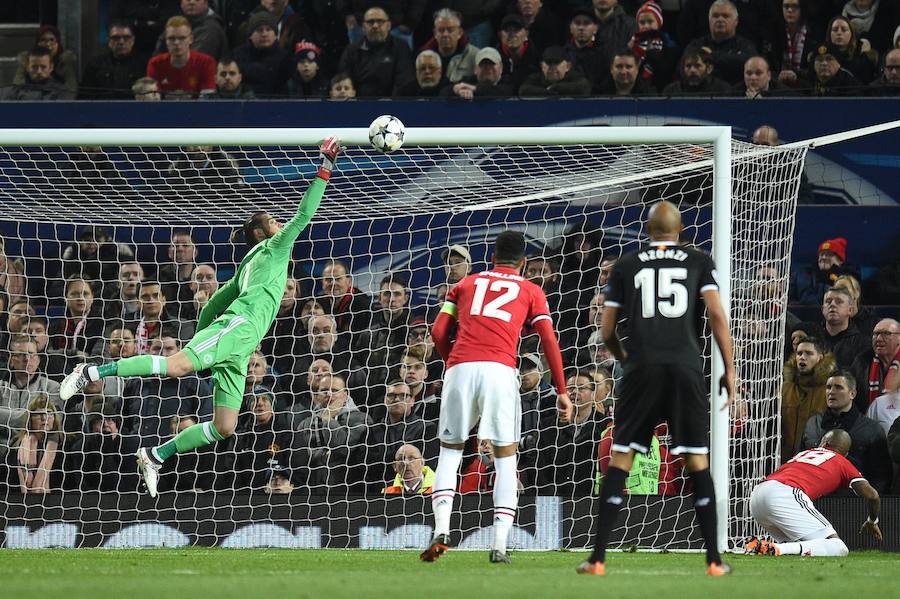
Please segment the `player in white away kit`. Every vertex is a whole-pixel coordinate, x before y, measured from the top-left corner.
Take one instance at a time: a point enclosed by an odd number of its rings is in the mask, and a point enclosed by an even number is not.
[[[763,555],[846,556],[849,550],[829,522],[813,505],[812,500],[846,486],[867,500],[869,514],[860,531],[869,529],[880,542],[883,536],[878,525],[880,502],[878,493],[845,457],[851,445],[850,435],[841,429],[834,429],[824,434],[819,448],[802,451],[768,477],[752,491],[750,501],[751,514],[758,524],[770,534],[774,542],[753,537],[745,545],[745,552]]]
[[[530,325],[539,335],[558,395],[557,404],[563,423],[571,419],[572,405],[567,395],[561,356],[546,297],[540,287],[523,278],[520,274],[525,264],[525,239],[520,232],[504,231],[496,238],[493,269],[465,277],[450,290],[432,331],[436,348],[447,363],[439,419],[441,446],[432,499],[435,522],[434,537],[429,547],[419,557],[424,561],[434,561],[448,549],[450,517],[464,445],[473,427],[478,423],[478,439],[491,441],[494,453],[495,483],[493,492],[494,508],[494,538],[489,558],[492,563],[508,563],[507,540],[517,509],[517,473],[516,454],[521,428],[521,408],[517,364],[518,343],[524,325]],[[456,323],[455,342],[451,338]]]

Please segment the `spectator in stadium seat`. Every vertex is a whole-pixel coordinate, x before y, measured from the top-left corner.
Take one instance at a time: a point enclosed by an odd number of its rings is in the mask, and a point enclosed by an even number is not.
[[[668,85],[664,88],[662,94],[666,96],[724,96],[730,94],[731,87],[724,81],[714,75],[715,68],[710,53],[702,49],[697,49],[690,52],[686,51],[681,57],[679,71],[679,80]]]
[[[239,64],[243,77],[243,83],[258,97],[271,97],[277,95],[284,95],[287,90],[287,82],[290,78],[294,69],[292,55],[278,44],[276,29],[277,23],[267,12],[259,12],[252,15],[248,23],[248,41],[234,50],[234,59]]]
[[[40,393],[30,400],[21,423],[21,429],[12,442],[9,454],[10,471],[15,473],[15,483],[22,494],[45,494],[62,487],[62,477],[63,451],[65,438],[62,432],[61,416],[56,406],[46,394]]]
[[[399,362],[400,353],[405,349],[410,318],[409,307],[410,294],[407,279],[398,273],[389,273],[379,282],[379,293],[376,299],[379,309],[374,314],[369,328],[355,334],[351,344],[357,356],[367,356],[365,363],[368,370],[367,380],[370,389],[375,388],[380,389],[388,380],[390,369]],[[369,398],[380,400],[380,395],[376,392]]]
[[[302,355],[296,359],[294,367],[294,381],[297,382],[297,376],[307,376],[311,364],[318,359],[325,359],[330,365],[335,373],[351,373],[350,387],[354,390],[365,385],[363,373],[353,355],[346,334],[340,333],[333,315],[328,314],[309,317],[307,334],[309,353]]]
[[[204,94],[200,99],[225,100],[242,100],[255,99],[256,96],[253,90],[243,85],[243,77],[240,65],[232,58],[223,58],[217,63],[216,72],[216,90],[208,94]]]
[[[223,194],[234,194],[234,188],[242,188],[245,184],[240,174],[240,166],[236,159],[224,151],[220,146],[188,146],[175,151],[174,159],[170,162],[166,171],[167,181],[182,196],[198,195],[202,197],[210,193]]]
[[[143,0],[116,0],[110,3],[109,20],[122,20],[133,24],[135,36],[135,44],[139,53],[149,55],[154,49],[160,35],[163,31],[168,18],[178,15],[180,8],[180,0],[161,0],[154,2],[147,2]]]
[[[118,492],[135,492],[139,483],[135,454],[139,446],[139,437],[122,434],[122,417],[113,405],[102,406],[102,413],[94,413],[89,421],[100,420],[99,430],[95,432],[89,428],[85,433],[77,452],[81,458],[78,470],[81,475],[81,489],[85,491]]]
[[[403,445],[394,453],[393,470],[396,474],[392,482],[383,489],[382,493],[387,496],[396,495],[431,495],[435,479],[435,473],[425,462],[419,449],[412,445]]]
[[[134,82],[131,88],[133,99],[137,101],[161,101],[162,97],[158,83],[153,79],[149,77],[142,77]]]
[[[861,285],[855,276],[848,274],[843,274],[838,277],[833,286],[836,287],[841,287],[848,290],[852,296],[853,302],[851,309],[851,320],[863,334],[869,335],[873,329],[877,320],[871,309],[862,303],[862,290]]]
[[[856,378],[857,384],[857,390],[855,401],[857,408],[863,413],[867,413],[868,408],[877,398],[885,393],[891,377],[900,375],[895,373],[892,369],[892,365],[900,349],[900,322],[892,318],[886,318],[877,322],[871,334],[871,348],[857,355],[850,368]]]
[[[191,275],[190,282],[186,287],[186,293],[180,297],[180,311],[178,316],[182,320],[193,321],[197,319],[202,309],[219,288],[215,266],[211,264],[199,264],[194,267]]]
[[[508,14],[502,20],[498,34],[500,41],[498,48],[503,60],[504,71],[510,79],[511,83],[517,91],[528,76],[539,71],[540,53],[536,46],[529,38],[529,31],[521,16],[514,14]]]
[[[488,493],[494,490],[495,473],[493,444],[487,440],[479,440],[477,447],[477,454],[474,459],[464,466],[460,478],[458,490],[459,494],[470,493]],[[520,492],[523,488],[521,478],[521,460],[519,466],[520,471],[518,484]]]
[[[414,400],[414,412],[424,419],[426,423],[434,423],[438,420],[440,409],[440,398],[433,387],[428,385],[429,375],[427,364],[425,360],[425,348],[420,344],[406,347],[401,356],[399,368],[399,376],[409,387]]]
[[[519,89],[519,96],[524,97],[583,96],[589,95],[591,88],[591,82],[579,71],[573,70],[568,58],[563,49],[557,46],[551,46],[543,52],[541,64],[541,72],[529,75]]]
[[[782,144],[777,130],[773,127],[769,125],[762,125],[753,132],[751,139],[751,143],[757,145],[778,146]],[[814,204],[815,200],[809,180],[805,171],[801,171],[798,194],[798,204]]]
[[[157,274],[157,279],[162,283],[167,302],[181,301],[188,298],[189,287],[193,271],[196,266],[197,248],[189,230],[179,229],[173,231],[167,249],[167,261],[160,264]]]
[[[743,81],[734,86],[734,94],[738,97],[753,99],[771,97],[793,96],[794,92],[790,88],[773,78],[768,62],[762,56],[755,56],[748,59],[744,64]]]
[[[738,33],[751,41],[759,48],[763,48],[771,44],[769,29],[771,28],[772,14],[774,7],[769,0],[735,0],[736,9],[740,17],[737,27]],[[677,25],[677,41],[683,46],[688,44],[693,40],[704,35],[708,32],[708,20],[709,12],[714,0],[687,0],[682,3]]]
[[[715,67],[716,75],[730,85],[735,85],[741,80],[743,65],[748,58],[757,54],[756,48],[753,42],[736,33],[738,18],[737,9],[730,0],[716,0],[709,8],[709,33],[690,42],[685,50],[685,54],[702,50],[708,52],[712,63]]]
[[[295,457],[297,466],[294,481],[311,488],[343,493],[346,488],[352,491],[364,491],[366,480],[365,475],[368,431],[372,424],[369,418],[348,402],[349,397],[346,380],[336,373],[322,378],[313,399],[313,414],[299,425]]]
[[[824,24],[817,23],[811,17],[808,0],[782,0],[781,9],[773,20],[773,29],[771,43],[771,48],[767,54],[767,58],[779,82],[793,89],[805,87],[808,83],[809,66],[808,61],[810,48],[814,46],[815,42],[824,38],[824,31],[819,30]]]
[[[64,85],[52,77],[53,71],[53,64],[50,51],[42,47],[35,47],[27,53],[26,72],[21,83],[16,83],[0,90],[0,101],[45,101],[74,99],[75,94],[66,89]]]
[[[528,32],[529,43],[533,44],[538,54],[548,47],[565,43],[564,33],[565,29],[564,25],[553,10],[545,6],[543,0],[516,0],[510,7],[510,13],[520,18]]]
[[[39,28],[35,37],[35,47],[45,48],[49,53],[51,64],[49,75],[52,80],[62,85],[66,91],[61,99],[74,99],[78,91],[77,57],[72,50],[64,49],[61,42],[62,38],[59,29],[51,25],[44,25]],[[18,54],[17,69],[13,79],[13,85],[25,85],[33,75],[30,67],[31,51],[23,51]]]
[[[593,377],[587,372],[578,371],[567,377],[567,388],[575,406],[575,416],[569,423],[559,423],[557,415],[551,414],[542,421],[538,457],[538,481],[540,493],[572,497],[585,497],[590,495],[593,487],[597,452],[601,435],[610,421],[595,410]]]
[[[348,74],[343,72],[339,72],[330,79],[329,84],[329,99],[341,101],[355,99],[357,95],[356,88],[352,78]]]
[[[170,419],[174,416],[184,414],[193,414],[201,419],[211,417],[213,409],[212,400],[212,392],[209,385],[195,374],[179,378],[156,378],[132,379],[127,383],[123,392],[123,414],[125,418],[124,429],[126,433],[140,435],[142,448],[159,445],[162,439],[168,438]],[[164,330],[161,336],[152,340],[150,347],[150,354],[168,357],[178,352],[181,348],[180,339]]]
[[[824,240],[818,247],[816,263],[813,267],[800,270],[796,272],[790,289],[792,301],[806,305],[817,305],[827,289],[833,286],[839,277],[844,274],[856,275],[856,269],[847,263],[847,240],[842,237]]]
[[[8,308],[6,326],[7,331],[12,335],[24,333],[24,329],[30,318],[36,316],[35,310],[25,299],[10,303]]]
[[[120,326],[111,330],[109,337],[108,354],[111,359],[122,359],[136,355],[135,337],[131,329],[124,326]]]
[[[829,44],[817,48],[813,53],[809,61],[812,65],[810,74],[811,86],[808,93],[813,96],[852,96],[864,92],[864,84],[857,79],[850,71],[844,68],[839,51],[833,45]]]
[[[844,287],[832,287],[825,293],[822,306],[823,322],[818,325],[815,336],[822,338],[827,349],[834,354],[837,367],[843,369],[849,369],[857,355],[870,349],[870,341],[869,336],[861,332],[857,326],[851,319],[853,312],[853,295]]]
[[[882,75],[871,83],[868,91],[868,95],[882,97],[892,97],[900,95],[900,49],[892,49],[885,55]]]
[[[324,376],[334,374],[329,361],[323,358],[316,358],[310,364],[306,373],[303,377],[296,376],[293,390],[294,400],[289,410],[293,430],[297,430],[301,422],[312,415],[313,401],[313,395],[317,392],[319,384]],[[348,399],[348,404],[355,404],[352,399]],[[298,384],[302,377],[302,384]]]
[[[547,298],[550,311],[556,322],[556,326],[558,333],[568,329],[564,316],[560,314],[561,295],[559,289],[559,275],[554,260],[542,254],[535,254],[528,257],[523,274],[525,278],[541,288]]]
[[[141,317],[135,328],[135,338],[138,355],[148,353],[151,338],[161,335],[164,329],[179,339],[179,343],[184,340],[192,337],[194,329],[196,323],[182,321],[170,315],[166,299],[159,281],[142,281],[138,293],[141,304]]]
[[[144,76],[146,71],[147,57],[135,51],[135,38],[132,25],[125,21],[111,21],[107,29],[108,38],[107,49],[102,53],[92,58],[84,68],[79,93],[80,99],[132,99],[131,88],[134,82]]]
[[[626,47],[637,31],[636,19],[625,11],[617,0],[593,0],[593,10],[598,25],[597,36],[607,56],[604,66],[608,65],[612,59],[613,53]]]
[[[826,409],[825,390],[826,382],[835,368],[834,356],[826,350],[822,341],[814,337],[808,337],[801,341],[784,367],[781,406],[781,445],[782,449],[781,463],[786,462],[803,449],[801,445],[804,429],[809,418]]]
[[[454,244],[442,252],[442,256],[446,278],[446,283],[451,286],[458,282],[471,272],[472,266],[472,259],[468,248],[459,244]]]
[[[392,458],[402,445],[409,444],[414,446],[431,460],[436,460],[438,450],[436,431],[432,425],[427,425],[420,415],[414,413],[414,399],[408,385],[400,379],[393,379],[387,385],[382,409],[371,411],[369,416],[374,422],[370,431],[371,442],[377,447],[370,452],[368,461],[373,472],[369,476],[374,476],[376,480],[382,481],[390,475]]]
[[[827,431],[837,428],[844,430],[850,435],[852,442],[847,458],[857,467],[875,489],[882,493],[890,489],[892,477],[892,468],[885,433],[877,423],[861,413],[854,405],[854,397],[856,393],[856,382],[850,371],[840,370],[831,375],[826,382],[826,401],[827,407],[823,412],[813,416],[807,422],[803,436],[801,449],[810,449],[818,446],[818,442]]]
[[[40,357],[38,356],[35,342],[25,336],[17,336],[10,339],[8,373],[0,383],[0,462],[9,445],[9,441],[12,436],[12,431],[19,428],[19,420],[24,416],[27,406],[36,396],[48,396],[55,406],[60,407],[59,392],[59,384],[51,380],[40,371]]]
[[[28,281],[25,274],[25,265],[22,258],[13,258],[7,255],[6,244],[4,237],[0,236],[0,285],[8,295],[9,301],[14,303],[27,298],[28,292]],[[4,306],[5,309],[10,306]]]
[[[139,320],[141,307],[138,291],[141,283],[145,278],[143,266],[139,262],[132,260],[126,260],[119,265],[117,283],[111,284],[105,287],[103,299],[104,305],[104,318],[111,320],[120,320],[131,326],[135,326]]]
[[[410,47],[402,41],[390,35],[392,24],[386,11],[379,7],[372,7],[365,11],[363,21],[365,38],[346,47],[340,59],[339,70],[348,74],[352,80],[358,96],[369,98],[390,97],[396,88],[405,86],[413,77],[414,69]]]
[[[299,42],[294,49],[294,72],[288,83],[288,92],[291,97],[299,97],[322,98],[328,97],[328,79],[320,69],[320,55],[321,51],[318,46],[310,42]]]
[[[237,437],[236,448],[238,453],[235,465],[238,475],[236,483],[238,488],[249,488],[253,490],[264,490],[269,493],[280,494],[290,493],[293,489],[291,481],[291,466],[296,446],[295,435],[291,428],[288,414],[275,411],[275,394],[268,388],[258,384],[248,394],[250,398],[245,398],[245,403],[249,403],[253,415],[247,426]]]
[[[882,51],[887,48],[891,47],[891,39],[894,33],[894,28],[897,24],[900,17],[899,7],[894,2],[876,2],[872,0],[849,0],[844,4],[841,16],[847,18],[854,29],[855,34],[877,51]]]
[[[229,46],[224,27],[225,23],[223,18],[216,14],[209,6],[209,0],[180,0],[180,14],[187,19],[191,27],[193,40],[192,49],[210,56],[217,61],[228,54]],[[164,52],[167,47],[164,33],[159,39],[156,48],[156,54]]]
[[[610,79],[606,82],[606,86],[601,90],[604,95],[621,96],[638,96],[655,95],[655,90],[646,79],[640,77],[639,60],[630,49],[627,48],[613,53],[609,69]]]
[[[319,300],[324,309],[335,317],[339,331],[344,332],[350,331],[357,332],[364,330],[370,326],[372,314],[372,299],[353,285],[353,279],[346,264],[338,260],[332,260],[325,267],[322,272],[321,284],[323,293]]]
[[[433,37],[421,48],[438,52],[442,59],[443,77],[452,84],[457,83],[475,74],[476,58],[479,48],[470,43],[463,29],[462,16],[457,12],[447,8],[439,9],[434,15],[433,24]]]
[[[309,352],[309,346],[307,342],[308,318],[304,319],[300,317],[300,304],[297,297],[298,287],[297,280],[292,277],[288,277],[279,307],[272,327],[261,343],[262,352],[271,360],[274,369],[283,377],[290,377],[285,383],[284,388],[293,388],[293,374],[296,357]]]
[[[415,60],[415,79],[409,81],[402,86],[395,89],[394,95],[400,97],[437,97],[448,83],[442,77],[442,60],[439,54],[432,50],[424,50],[418,54]]]
[[[519,357],[518,364],[520,385],[519,389],[521,405],[521,436],[519,444],[519,460],[518,464],[520,480],[525,487],[531,488],[537,481],[538,444],[541,432],[540,423],[555,411],[556,395],[550,384],[543,380],[543,365],[540,355],[535,353],[528,353]]]
[[[581,8],[573,11],[569,24],[570,39],[564,48],[570,57],[574,68],[578,68],[592,83],[594,90],[598,89],[600,85],[606,82],[608,69],[606,67],[610,62],[613,49],[604,47],[603,42],[597,39],[597,19],[592,8]]]
[[[662,31],[663,21],[663,11],[656,2],[648,1],[639,8],[636,15],[637,31],[629,41],[628,46],[638,59],[638,69],[640,78],[650,84],[653,89],[660,91],[667,85],[672,82],[679,56],[679,51],[676,45],[667,32]]]
[[[195,97],[200,94],[212,92],[216,88],[215,79],[216,61],[210,55],[191,49],[193,42],[192,30],[189,21],[181,16],[175,16],[166,21],[165,40],[168,51],[151,58],[147,65],[147,76],[157,81],[160,91],[164,93],[182,91]]]
[[[488,47],[478,51],[476,55],[475,75],[462,78],[459,82],[448,86],[443,90],[442,95],[454,96],[464,100],[502,98],[514,96],[517,90],[512,87],[503,75],[503,64],[501,56],[496,49]]]
[[[435,347],[428,322],[425,318],[419,316],[413,318],[409,325],[407,339],[407,346],[420,346],[424,353],[424,358],[428,372],[426,379],[426,384],[435,395],[440,395],[446,365]]]
[[[52,322],[49,333],[51,346],[55,349],[90,354],[101,351],[104,325],[99,307],[95,305],[93,292],[89,283],[81,278],[70,278],[66,283],[64,293],[66,304],[66,311],[63,317]]]
[[[847,18],[839,15],[830,20],[826,33],[825,45],[829,47],[843,67],[863,84],[867,84],[874,80],[876,76],[879,57],[877,50],[873,49],[867,39],[859,39],[858,32]]]
[[[248,370],[245,382],[245,393],[252,394],[254,389],[258,386],[263,386],[269,389],[274,393],[280,390],[278,386],[277,379],[270,368],[267,358],[262,352],[257,350],[252,353],[248,361]]]
[[[287,51],[292,52],[295,45],[301,41],[313,39],[313,32],[306,20],[303,12],[296,12],[288,0],[260,0],[257,7],[245,13],[246,17],[237,28],[238,39],[246,39],[249,33],[249,21],[259,15],[267,16],[272,22],[276,33],[279,45]],[[243,0],[247,7],[253,4],[253,0]],[[334,5],[327,8],[334,11]]]

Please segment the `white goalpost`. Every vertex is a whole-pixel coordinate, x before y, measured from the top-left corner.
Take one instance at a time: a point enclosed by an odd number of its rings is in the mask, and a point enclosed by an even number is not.
[[[731,127],[674,126],[670,127],[567,127],[407,128],[404,148],[387,156],[371,150],[366,129],[0,129],[0,229],[8,255],[24,255],[29,276],[48,280],[40,286],[30,280],[27,300],[51,320],[65,317],[64,274],[57,267],[60,252],[87,226],[108,228],[117,243],[133,246],[144,266],[163,267],[173,230],[196,231],[198,247],[223,277],[242,255],[226,245],[225,234],[254,211],[267,211],[281,220],[290,217],[311,176],[319,141],[336,134],[347,148],[318,213],[295,254],[299,267],[292,275],[314,295],[323,262],[332,259],[347,261],[357,286],[374,297],[386,272],[408,272],[414,312],[433,307],[444,276],[438,256],[453,243],[468,247],[476,270],[483,267],[484,249],[500,228],[523,229],[531,248],[555,263],[559,300],[560,338],[574,360],[615,373],[615,365],[598,359],[602,348],[590,343],[589,301],[597,290],[594,262],[572,268],[571,238],[583,240],[575,253],[596,260],[630,251],[642,237],[646,208],[659,199],[671,199],[686,213],[685,241],[711,252],[718,271],[721,298],[731,317],[741,398],[733,410],[723,410],[717,383],[724,366],[707,332],[705,367],[710,382],[711,470],[716,489],[720,549],[729,550],[755,531],[747,506],[750,488],[777,466],[780,381],[785,338],[783,313],[786,303],[796,199],[807,146],[759,147],[731,140]],[[58,407],[61,414],[76,411],[82,426],[67,432],[65,450],[79,458],[62,462],[49,504],[19,493],[8,456],[8,488],[0,496],[0,510],[19,538],[40,545],[38,530],[49,525],[76,527],[78,544],[116,545],[108,538],[133,524],[163,523],[181,531],[172,544],[234,544],[239,532],[255,546],[354,546],[409,521],[398,546],[413,546],[427,536],[431,508],[418,497],[399,507],[369,485],[363,494],[327,483],[316,488],[312,466],[295,457],[285,468],[294,490],[285,498],[256,487],[253,464],[243,480],[239,445],[221,449],[232,461],[209,468],[207,494],[172,490],[154,505],[136,488],[115,488],[111,494],[86,485],[85,471],[70,483],[65,468],[86,463],[91,410],[85,404]],[[565,455],[562,449],[539,445],[533,474],[522,473],[524,494],[536,497],[523,512],[519,548],[585,547],[590,541],[591,495],[598,453],[593,451],[590,480],[561,481],[560,467],[547,452]],[[620,546],[699,548],[684,490],[632,498],[618,537]],[[346,333],[350,351],[346,376],[353,400],[374,415],[379,407],[372,357],[377,348],[354,346],[356,333]],[[144,420],[169,418],[169,412],[140,412],[141,388],[120,390],[121,427],[141,445]],[[272,365],[289,363],[292,356],[265,355],[292,414],[308,373],[282,372]],[[20,403],[1,413],[0,452],[11,457],[28,408]],[[491,496],[463,500],[462,533],[474,548]],[[360,467],[391,468],[380,443],[367,436]],[[208,532],[198,522],[217,518],[226,495],[234,514]],[[300,418],[290,426],[296,456],[307,454]],[[109,359],[108,325],[88,356]],[[122,282],[97,280],[93,295],[101,302]],[[261,521],[288,527],[288,538],[257,533]],[[132,544],[152,544],[171,532],[142,528],[152,539],[138,535]],[[557,547],[540,544],[541,530],[558,534]],[[778,290],[761,285],[759,271],[767,268]],[[319,529],[290,535],[304,521]],[[243,435],[256,435],[251,415]],[[50,344],[42,353],[60,352]]]

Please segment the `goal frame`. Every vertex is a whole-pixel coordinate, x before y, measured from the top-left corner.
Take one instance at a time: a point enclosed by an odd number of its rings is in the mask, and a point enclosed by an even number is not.
[[[490,144],[505,145],[567,145],[705,143],[713,145],[713,184],[712,255],[719,277],[719,292],[726,314],[731,314],[731,300],[732,130],[730,126],[691,126],[565,127],[406,127],[404,146],[430,146],[445,145],[470,146]],[[326,137],[336,135],[347,146],[369,146],[368,131],[364,128],[121,128],[60,129],[0,128],[0,147],[9,146],[186,146],[199,145],[232,146],[317,145]],[[729,523],[729,412],[720,408],[718,382],[724,371],[724,365],[717,345],[713,344],[710,397],[710,467],[716,493],[716,509],[718,518],[717,541],[720,550],[726,551]]]

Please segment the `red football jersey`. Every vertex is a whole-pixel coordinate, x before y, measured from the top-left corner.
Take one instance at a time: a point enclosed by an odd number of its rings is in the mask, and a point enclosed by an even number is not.
[[[448,293],[446,301],[456,306],[458,325],[455,339],[447,364],[448,368],[458,363],[482,361],[498,362],[516,369],[519,339],[525,322],[531,325],[543,319],[551,320],[547,298],[540,287],[522,277],[513,268],[497,267],[481,273],[469,275],[457,283]]]
[[[215,59],[204,53],[192,50],[187,63],[183,68],[177,68],[172,66],[168,52],[157,55],[150,59],[147,68],[147,76],[157,81],[160,91],[165,92],[176,90],[182,90],[197,94],[205,90],[216,90],[215,74],[216,68],[216,63]]]
[[[845,457],[829,449],[823,448],[815,448],[801,452],[766,478],[766,480],[776,480],[788,486],[802,490],[812,500],[831,493],[844,486],[850,486],[853,482],[864,478],[855,466]]]

